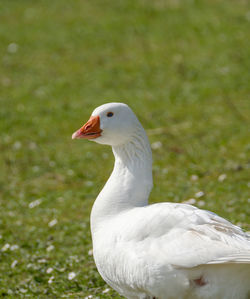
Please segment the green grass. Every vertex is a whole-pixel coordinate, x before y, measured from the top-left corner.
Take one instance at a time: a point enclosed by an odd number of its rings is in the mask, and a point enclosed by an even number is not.
[[[13,298],[83,298],[89,295],[101,298],[121,298],[114,292],[102,293],[107,287],[98,274],[89,251],[92,247],[89,226],[89,215],[93,201],[107,179],[112,169],[113,159],[110,148],[85,141],[71,141],[71,134],[85,122],[94,108],[103,103],[115,100],[125,102],[131,106],[148,132],[151,143],[160,141],[162,146],[153,150],[154,164],[154,186],[150,202],[165,201],[181,202],[194,197],[199,190],[206,194],[197,200],[197,205],[215,212],[246,229],[249,221],[250,155],[249,131],[250,75],[250,45],[249,40],[250,6],[247,1],[221,0],[204,1],[200,0],[159,0],[153,1],[145,0],[113,1],[103,0],[83,1],[49,0],[33,1],[3,0],[0,4],[0,55],[1,59],[0,86],[0,151],[0,297]],[[29,209],[29,203],[41,198],[40,205]],[[71,280],[67,279],[70,272],[78,274]],[[217,180],[221,174],[227,174],[224,181]],[[48,225],[55,218],[58,223],[51,227]],[[199,179],[191,180],[192,175],[197,175]],[[52,273],[47,273],[47,268],[53,268]],[[53,276],[52,283],[47,282]]]

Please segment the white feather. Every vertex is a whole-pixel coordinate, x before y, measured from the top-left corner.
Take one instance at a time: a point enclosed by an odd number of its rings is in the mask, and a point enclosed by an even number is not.
[[[105,281],[122,295],[128,298],[149,298],[153,297],[165,299],[197,298],[246,299],[250,290],[250,245],[249,236],[238,227],[213,213],[185,204],[163,203],[148,205],[148,199],[152,186],[152,160],[150,146],[145,131],[129,107],[124,104],[110,103],[97,108],[92,115],[99,115],[103,135],[94,141],[112,145],[115,158],[114,170],[106,184],[94,203],[91,215],[91,225],[94,257],[98,270]],[[115,115],[110,119],[106,118],[107,111],[112,111]]]

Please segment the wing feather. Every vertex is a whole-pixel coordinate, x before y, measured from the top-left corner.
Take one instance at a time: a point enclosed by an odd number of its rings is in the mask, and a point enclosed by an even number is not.
[[[129,212],[131,215],[124,215],[124,223],[120,217],[119,222],[122,226],[120,240],[124,243],[126,250],[126,254],[130,254],[130,249],[137,258],[145,260],[149,263],[156,263],[164,265],[172,265],[178,267],[195,267],[199,265],[210,264],[233,263],[250,263],[250,237],[239,228],[228,221],[211,212],[205,210],[201,210],[191,205],[166,203],[161,203],[148,206],[144,208],[137,208]]]

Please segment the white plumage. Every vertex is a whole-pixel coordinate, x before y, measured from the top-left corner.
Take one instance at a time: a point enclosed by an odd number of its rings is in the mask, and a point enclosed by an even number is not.
[[[240,228],[211,212],[199,209],[187,204],[163,203],[148,205],[148,197],[152,187],[152,157],[150,145],[144,130],[133,112],[127,105],[120,103],[109,103],[95,109],[89,122],[74,134],[72,138],[84,138],[91,139],[99,143],[111,145],[115,158],[115,163],[113,171],[108,181],[94,203],[91,215],[91,227],[94,258],[99,272],[105,281],[122,295],[128,298],[191,299],[247,299],[250,291],[250,238]]]

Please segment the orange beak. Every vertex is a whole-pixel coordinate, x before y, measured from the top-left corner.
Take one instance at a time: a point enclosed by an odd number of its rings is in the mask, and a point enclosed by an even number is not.
[[[100,128],[100,120],[99,116],[91,116],[87,123],[84,125],[72,135],[72,139],[78,139],[82,138],[87,139],[94,139],[100,136],[102,131]]]

